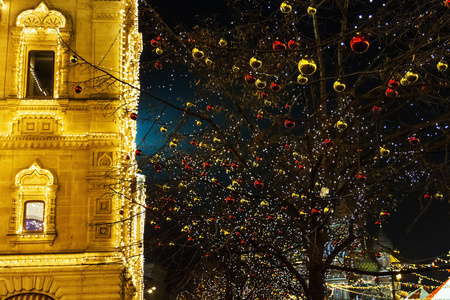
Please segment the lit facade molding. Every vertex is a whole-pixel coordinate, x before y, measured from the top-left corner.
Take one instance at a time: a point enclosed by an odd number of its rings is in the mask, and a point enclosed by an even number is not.
[[[142,50],[142,37],[138,30],[137,0],[92,0],[88,5],[80,6],[78,2],[45,0],[41,2],[14,1],[0,2],[1,10],[0,47],[6,55],[0,57],[0,98],[0,191],[0,219],[9,221],[0,224],[0,238],[8,242],[0,244],[0,299],[20,299],[29,295],[69,300],[92,299],[125,300],[143,300],[143,234],[145,219],[145,177],[139,174],[135,157],[136,121],[129,117],[130,112],[136,112],[139,94],[139,57]],[[106,71],[111,71],[119,80],[108,77]],[[81,86],[81,93],[75,91],[75,86]]]

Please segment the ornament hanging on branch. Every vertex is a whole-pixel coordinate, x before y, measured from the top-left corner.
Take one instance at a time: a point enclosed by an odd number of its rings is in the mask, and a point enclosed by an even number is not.
[[[278,40],[275,40],[273,43],[273,50],[278,51],[282,51],[287,49],[286,44]]]
[[[334,82],[333,87],[336,92],[342,92],[346,89],[346,85],[340,81],[338,80]]]
[[[448,66],[447,62],[442,60],[439,63],[438,61],[437,68],[438,70],[442,72],[447,70]]]
[[[297,76],[297,82],[302,85],[304,85],[308,82],[308,78],[305,76],[301,74]]]
[[[353,37],[350,42],[350,46],[352,50],[356,53],[360,54],[366,52],[368,49],[370,44],[368,40],[365,35],[357,34],[357,36]]]
[[[283,2],[280,6],[280,11],[285,14],[289,14],[292,10],[292,6],[290,5],[288,1]]]
[[[314,74],[317,68],[317,66],[313,59],[301,59],[298,64],[298,68],[301,74],[304,75],[310,75]]]
[[[257,69],[261,67],[262,66],[262,62],[259,58],[255,57],[252,57],[249,62],[249,64],[252,68]]]

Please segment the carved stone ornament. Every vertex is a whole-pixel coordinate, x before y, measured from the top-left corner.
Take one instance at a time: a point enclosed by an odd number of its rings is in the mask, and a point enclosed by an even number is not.
[[[44,2],[41,2],[34,10],[32,9],[24,11],[18,15],[16,22],[17,27],[49,27],[66,28],[66,19],[63,14],[57,11],[48,9]]]

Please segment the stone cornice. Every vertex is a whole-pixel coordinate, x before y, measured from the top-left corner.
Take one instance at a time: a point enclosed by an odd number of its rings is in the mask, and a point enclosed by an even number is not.
[[[72,149],[85,149],[94,148],[113,147],[117,147],[121,144],[116,134],[109,134],[105,136],[85,135],[87,136],[42,136],[44,135],[36,136],[0,136],[0,149],[53,149],[57,148]]]

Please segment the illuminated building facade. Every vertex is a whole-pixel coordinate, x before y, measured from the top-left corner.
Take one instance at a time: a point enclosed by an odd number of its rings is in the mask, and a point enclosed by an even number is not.
[[[133,0],[0,0],[0,152],[0,299],[16,300],[25,299],[72,300],[91,299],[122,299],[139,300],[143,298],[143,261],[142,244],[145,206],[144,177],[138,174],[135,158],[136,110],[138,98],[138,63],[142,45],[141,36],[138,31],[137,1]]]

